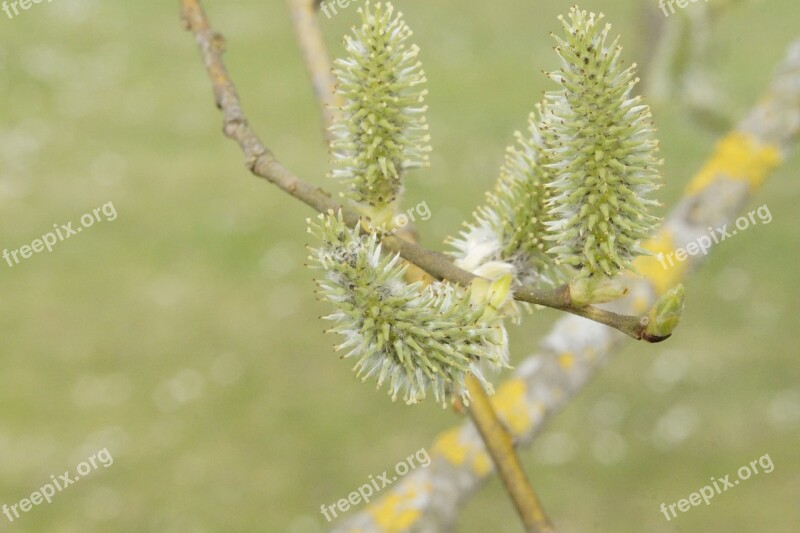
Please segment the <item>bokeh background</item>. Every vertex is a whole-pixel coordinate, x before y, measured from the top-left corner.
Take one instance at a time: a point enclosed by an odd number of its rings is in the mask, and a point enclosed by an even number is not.
[[[192,37],[180,28],[177,1],[120,2],[53,0],[10,19],[0,13],[0,247],[14,249],[108,201],[119,215],[13,267],[0,262],[0,503],[13,504],[99,449],[108,448],[115,461],[10,524],[0,515],[0,531],[175,531],[323,531],[320,505],[332,503],[430,442],[437,432],[461,420],[430,402],[409,408],[357,380],[335,354],[318,318],[327,309],[314,299],[311,275],[303,266],[307,209],[247,173],[237,146],[222,137],[218,113]],[[655,347],[631,342],[521,457],[545,505],[560,530],[614,532],[796,531],[800,520],[800,372],[798,368],[798,157],[795,153],[770,179],[749,208],[767,204],[774,219],[725,241],[687,285],[687,312],[675,338]],[[465,220],[495,180],[505,149],[543,91],[554,87],[539,71],[557,67],[548,33],[560,29],[555,18],[570,2],[398,2],[415,32],[429,80],[430,121],[435,149],[432,168],[408,177],[408,206],[427,201],[433,216],[418,226],[424,243],[435,248]],[[206,1],[211,23],[228,38],[228,64],[255,128],[284,163],[311,181],[336,189],[324,178],[327,162],[316,107],[281,0]],[[800,25],[797,3],[790,0],[742,3],[719,18],[714,35],[713,73],[733,118],[739,118],[757,98]],[[718,134],[694,121],[680,97],[653,104],[666,162],[662,198],[669,208],[713,147]],[[765,454],[774,461],[774,472],[751,480],[668,523],[657,509]],[[644,3],[625,0],[583,2],[582,7],[603,11],[623,38],[626,60],[645,63],[653,32],[642,16]],[[506,494],[495,479],[470,502],[459,521],[458,532],[521,531]],[[528,355],[558,314],[544,309],[512,331],[514,361]],[[333,54],[341,54],[340,38],[358,17],[352,6],[321,22]]]

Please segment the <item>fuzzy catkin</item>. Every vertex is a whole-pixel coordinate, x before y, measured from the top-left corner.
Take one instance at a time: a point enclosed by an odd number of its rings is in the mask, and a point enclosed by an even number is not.
[[[556,266],[553,257],[547,252],[547,244],[543,238],[547,230],[546,224],[551,218],[546,205],[552,192],[546,187],[552,173],[548,168],[536,112],[530,114],[528,121],[528,131],[524,134],[516,131],[516,143],[508,147],[504,164],[494,190],[488,193],[486,205],[479,207],[473,216],[474,220],[466,225],[460,236],[448,239],[448,243],[455,249],[452,253],[460,267],[482,276],[493,278],[507,272],[513,274],[516,285],[545,284],[552,285],[564,280],[564,271]]]
[[[555,244],[548,249],[562,263],[577,268],[582,276],[599,274],[612,277],[624,269],[630,269],[632,259],[643,251],[637,246],[654,228],[658,220],[650,209],[661,204],[647,196],[658,187],[661,161],[656,158],[657,146],[650,110],[641,96],[631,97],[631,91],[637,82],[635,64],[624,69],[617,38],[608,43],[609,26],[600,23],[603,17],[572,7],[567,18],[559,17],[567,37],[553,36],[557,43],[556,51],[562,60],[562,68],[547,75],[563,88],[559,91],[546,93],[546,111],[542,116],[545,148],[554,177],[550,186],[554,192],[548,203],[553,221],[547,223],[549,231],[548,239]]]
[[[426,77],[418,60],[419,47],[408,42],[412,32],[391,3],[366,3],[359,11],[362,23],[343,41],[348,56],[335,61],[335,75],[337,79],[337,91],[343,101],[338,118],[332,127],[333,139],[331,143],[332,177],[343,181],[347,186],[346,196],[350,198],[362,215],[369,217],[376,226],[390,222],[402,191],[402,177],[407,170],[427,165],[430,139],[425,115],[427,108],[424,103]]]
[[[354,369],[362,381],[374,376],[379,387],[386,381],[392,400],[401,395],[408,404],[422,401],[431,390],[437,402],[443,405],[457,397],[468,404],[469,397],[464,381],[468,374],[474,375],[489,392],[493,386],[483,377],[482,364],[498,368],[508,366],[508,340],[502,317],[494,308],[505,302],[507,290],[499,297],[490,293],[486,299],[476,298],[473,293],[439,281],[424,287],[419,283],[408,284],[403,277],[406,266],[398,256],[382,256],[377,234],[364,235],[344,224],[341,214],[329,213],[309,222],[309,232],[320,241],[319,246],[310,248],[312,265],[324,270],[323,278],[317,280],[320,295],[336,307],[335,311],[324,318],[336,324],[328,331],[345,337],[335,349],[344,352],[343,358],[357,359]]]

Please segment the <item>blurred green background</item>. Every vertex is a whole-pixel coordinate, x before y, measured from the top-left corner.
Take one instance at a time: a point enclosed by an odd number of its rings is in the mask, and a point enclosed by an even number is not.
[[[303,266],[307,209],[247,173],[237,147],[220,134],[220,119],[192,37],[180,29],[177,2],[102,2],[98,0],[56,0],[36,5],[12,19],[0,14],[0,248],[17,248],[109,201],[119,215],[11,268],[0,262],[2,368],[0,372],[0,504],[12,504],[103,447],[115,461],[10,524],[0,514],[0,530],[62,532],[115,531],[321,531],[325,524],[319,510],[422,447],[459,418],[429,402],[410,408],[357,381],[322,333],[325,307],[314,300],[311,275]],[[796,154],[771,177],[750,208],[766,203],[775,219],[724,242],[688,285],[686,316],[674,339],[658,346],[630,344],[521,457],[549,513],[561,531],[753,531],[792,532],[800,522],[800,373],[797,362],[799,180]],[[435,247],[465,219],[494,181],[506,146],[544,90],[554,88],[539,71],[558,66],[548,34],[570,2],[471,2],[398,2],[413,29],[429,79],[430,120],[435,150],[431,169],[408,177],[408,206],[427,201],[433,216],[419,226],[425,244]],[[335,189],[324,178],[327,162],[316,107],[282,1],[205,1],[211,23],[228,38],[228,64],[255,128],[286,165],[308,179]],[[797,4],[791,0],[746,3],[720,17],[714,44],[715,72],[737,118],[756,100],[800,25]],[[669,208],[713,146],[717,135],[693,123],[677,100],[653,107],[666,161],[663,198]],[[668,523],[657,509],[767,453],[776,465],[770,475],[760,475]],[[458,523],[459,532],[520,531],[513,508],[496,479],[471,501]],[[639,2],[603,0],[581,4],[585,8],[604,11],[622,37],[627,61],[646,61],[647,31]],[[558,316],[544,309],[513,331],[512,355],[519,363]],[[321,22],[333,54],[341,54],[340,39],[357,17],[355,6]]]

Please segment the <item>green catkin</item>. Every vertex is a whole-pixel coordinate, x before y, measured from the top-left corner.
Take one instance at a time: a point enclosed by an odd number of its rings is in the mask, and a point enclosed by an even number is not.
[[[456,249],[452,253],[460,267],[485,277],[494,278],[507,272],[513,274],[516,285],[527,285],[544,283],[553,285],[564,280],[564,269],[557,267],[552,256],[547,251],[547,244],[542,237],[546,234],[546,223],[551,220],[546,205],[551,192],[546,186],[552,173],[546,165],[546,155],[542,150],[542,140],[536,114],[531,112],[528,122],[529,127],[526,135],[516,131],[516,144],[508,147],[504,164],[494,190],[487,194],[487,204],[478,208],[471,223],[466,224],[460,236],[448,239],[448,243]]]
[[[409,404],[422,401],[431,390],[437,402],[443,405],[457,398],[468,403],[469,395],[464,382],[466,375],[473,374],[489,392],[493,388],[483,375],[482,366],[501,368],[508,366],[508,342],[502,315],[495,311],[509,298],[508,284],[495,290],[481,286],[466,291],[449,284],[436,282],[424,287],[419,283],[408,284],[404,279],[405,265],[398,256],[382,256],[377,234],[365,235],[344,225],[341,212],[337,215],[330,213],[309,221],[309,232],[319,240],[319,246],[310,248],[312,265],[325,271],[317,283],[321,297],[335,306],[335,313],[322,317],[336,324],[328,331],[342,335],[345,339],[335,349],[344,352],[343,358],[357,359],[354,369],[360,379],[377,378],[378,388],[385,382],[393,400],[400,395]]]
[[[637,82],[634,65],[624,69],[617,38],[608,43],[609,25],[599,24],[603,17],[572,7],[567,18],[559,17],[566,34],[564,39],[553,35],[557,43],[555,50],[562,59],[562,68],[547,75],[563,87],[560,91],[546,93],[546,110],[542,118],[544,151],[552,162],[548,165],[554,175],[550,184],[553,194],[548,203],[551,221],[547,223],[549,236],[545,237],[554,243],[548,251],[556,255],[560,263],[574,267],[584,276],[598,275],[612,277],[622,270],[632,268],[632,258],[643,253],[638,243],[647,237],[659,220],[649,211],[660,204],[647,196],[659,186],[661,161],[656,158],[657,148],[650,110],[641,96],[631,97],[631,91]]]
[[[408,42],[412,32],[391,4],[367,3],[360,9],[361,23],[344,41],[347,57],[336,60],[334,73],[338,81],[337,90],[343,101],[338,118],[331,129],[333,136],[331,147],[332,166],[331,177],[341,180],[348,186],[346,194],[360,212],[376,225],[390,224],[402,193],[402,179],[405,171],[429,165],[430,138],[425,115],[427,108],[424,104],[426,78],[418,60],[419,47]]]

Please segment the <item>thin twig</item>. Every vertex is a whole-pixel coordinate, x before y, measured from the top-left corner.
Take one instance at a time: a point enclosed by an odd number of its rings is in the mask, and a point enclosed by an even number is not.
[[[331,70],[331,65],[316,13],[313,0],[286,0],[291,16],[296,38],[311,80],[312,85],[320,110],[323,121],[326,137],[330,143],[330,127],[333,123],[335,117],[337,102],[335,90],[335,80]]]
[[[526,532],[531,533],[552,533],[554,529],[546,516],[539,500],[532,488],[519,460],[510,435],[499,419],[484,389],[475,377],[469,376],[466,381],[470,396],[469,413],[479,432],[485,445],[497,468],[499,474],[523,522]]]
[[[265,179],[319,212],[342,210],[346,222],[354,227],[359,221],[358,215],[334,200],[330,193],[299,178],[280,163],[258,137],[250,126],[242,109],[238,95],[222,60],[225,45],[223,37],[209,28],[206,16],[198,0],[181,0],[184,26],[194,34],[213,87],[216,103],[223,113],[223,130],[225,135],[239,144],[246,158],[247,167],[255,175]],[[553,289],[521,288],[514,291],[514,299],[578,315],[614,328],[635,339],[650,342],[660,342],[668,337],[653,337],[646,334],[646,317],[626,316],[593,306],[576,306],[570,301],[568,285]],[[436,279],[449,281],[467,287],[476,276],[455,266],[449,257],[439,252],[428,250],[414,243],[405,241],[395,236],[387,236],[382,241],[385,249],[399,254],[408,261],[418,266]]]

